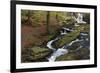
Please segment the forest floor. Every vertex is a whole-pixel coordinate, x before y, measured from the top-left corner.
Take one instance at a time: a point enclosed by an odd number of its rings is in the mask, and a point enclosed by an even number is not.
[[[25,48],[29,48],[33,46],[41,46],[43,43],[44,42],[48,41],[48,34],[46,34],[47,29],[46,31],[46,25],[43,25],[38,27],[34,27],[26,25],[23,25],[21,28],[21,37],[22,45],[22,49]],[[53,32],[60,27],[56,25],[52,25],[50,26],[51,28],[49,29],[53,31]],[[54,30],[52,30],[52,29],[53,29]]]
[[[41,36],[46,33],[46,29],[45,28],[47,27],[43,26],[39,27],[35,27],[24,25],[22,27],[22,32],[21,30],[22,36],[21,40],[22,38],[22,48],[32,47],[30,46],[34,45],[38,45],[36,43],[38,43],[38,44],[42,42],[42,40],[46,40],[46,37],[45,39],[46,35],[45,37]],[[35,42],[35,43],[34,43],[34,42]]]

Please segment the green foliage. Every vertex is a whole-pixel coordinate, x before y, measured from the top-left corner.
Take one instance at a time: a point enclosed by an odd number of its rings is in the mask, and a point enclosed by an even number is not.
[[[22,10],[21,13],[21,20],[22,24],[27,25],[29,25],[27,23],[29,22],[28,19],[29,15],[30,17],[30,19],[29,20],[31,21],[31,25],[35,27],[38,26],[40,26],[44,20],[45,23],[46,19],[46,15],[45,11],[37,11],[33,10],[35,11],[31,10]]]
[[[44,11],[34,11],[34,16],[32,18],[32,24],[33,22],[32,26],[40,26],[44,24],[46,24],[46,12]]]

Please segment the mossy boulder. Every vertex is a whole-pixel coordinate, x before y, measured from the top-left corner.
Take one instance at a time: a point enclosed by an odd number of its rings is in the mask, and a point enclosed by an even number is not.
[[[77,49],[81,47],[80,46],[79,42],[74,42],[72,45],[67,47],[66,49],[70,50],[69,51],[69,52],[73,52],[79,50]]]
[[[80,48],[77,52],[78,55],[80,55],[81,59],[89,59],[90,57],[90,50],[87,48]]]
[[[58,40],[55,44],[57,47],[61,47],[64,46],[64,45],[69,43],[74,40],[79,36],[80,32],[79,31],[76,31],[72,32],[68,34],[65,35],[62,39]]]
[[[25,50],[24,48],[24,51],[22,53],[22,62],[38,62],[44,60],[42,61],[46,60],[46,57],[52,53],[52,50],[51,50],[47,48],[35,47],[31,47],[33,48],[27,49]]]
[[[75,60],[79,60],[80,58],[80,56],[74,53],[69,53],[58,57],[57,59],[56,57],[56,61],[64,61]]]
[[[76,21],[71,17],[68,17],[62,22],[63,26],[64,26],[68,28],[69,27],[74,27],[74,25]]]
[[[75,30],[74,31],[69,33],[65,35],[60,39],[56,42],[55,41],[55,45],[58,47],[61,47],[67,44],[76,39],[77,39],[78,36],[79,38],[80,32],[89,32],[89,24],[83,24],[85,25],[81,24],[79,25],[81,26],[75,27]]]
[[[67,54],[60,56],[56,58],[56,61],[68,61],[71,60],[69,61],[74,60],[83,60],[90,59],[90,52],[88,48],[80,48],[78,51],[74,52],[70,52]]]
[[[81,30],[81,32],[88,32],[89,34],[90,28],[90,24],[85,23],[81,24],[83,23],[76,23],[80,26],[76,27],[75,26],[76,30]]]
[[[42,58],[48,55],[49,53],[50,55],[51,50],[47,48],[34,47],[33,46],[31,54],[33,57],[33,59],[37,59]]]

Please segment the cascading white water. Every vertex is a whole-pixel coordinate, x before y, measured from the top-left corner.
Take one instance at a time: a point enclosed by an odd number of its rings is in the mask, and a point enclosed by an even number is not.
[[[69,53],[69,51],[70,50],[66,49],[69,48],[64,45],[63,47],[59,48],[54,48],[52,45],[52,43],[60,39],[58,37],[56,38],[55,39],[50,41],[47,43],[47,47],[52,50],[53,50],[53,52],[50,57],[47,58],[49,62],[54,62],[56,59],[58,57],[65,54]],[[77,24],[80,23],[85,23],[87,22],[83,21],[83,14],[81,13],[77,13],[77,17],[73,14],[72,13],[73,19],[76,19],[74,20],[78,23],[75,23],[75,26],[81,26]],[[64,27],[63,26],[61,31],[60,32],[61,37],[62,36],[68,34],[68,32],[72,32],[75,30],[68,28]],[[82,38],[80,39],[76,39],[72,41],[68,44],[65,44],[70,47],[71,45],[78,42],[82,42],[85,40]],[[84,43],[83,45],[81,45],[75,50],[74,51],[74,52],[78,50],[83,47]],[[88,34],[86,33],[80,33],[81,36],[88,36]],[[85,38],[87,42],[88,40],[89,42],[89,38]],[[82,44],[83,43],[81,43],[81,44]],[[73,50],[72,51],[73,53]],[[65,47],[66,47],[66,48],[65,48]]]
[[[50,58],[47,59],[51,62],[54,62],[56,58],[69,52],[68,51],[67,49],[59,48],[55,51],[54,51]]]
[[[77,39],[68,44],[70,47],[73,43],[81,41],[83,40],[81,40]]]
[[[52,45],[52,43],[60,39],[58,37],[56,38],[55,39],[48,42],[47,45],[48,48],[53,50],[53,52],[49,58],[48,56],[47,60],[50,62],[54,62],[56,59],[58,57],[65,54],[69,53],[69,51],[66,47],[65,49],[65,44],[63,47],[59,48],[54,48]],[[67,28],[63,27],[64,31],[61,32],[61,36],[63,33],[63,35],[67,34],[67,31],[71,31],[70,32],[74,31],[74,30]],[[71,46],[73,43],[83,41],[83,39],[79,40],[80,39],[76,39],[72,41],[68,44],[66,45]],[[89,35],[86,33],[80,33],[80,35],[85,36]],[[75,50],[73,51],[76,51],[80,49],[81,48],[83,47],[81,46],[79,47]],[[87,37],[86,39],[88,40]],[[66,29],[66,33],[65,31]]]
[[[83,21],[83,15],[80,13],[78,13],[78,15],[77,22],[80,23],[87,23]]]
[[[53,54],[48,58],[47,57],[48,61],[50,61],[54,62],[57,57],[65,54],[68,53],[68,50],[66,49],[63,48],[65,47],[59,48],[56,50],[53,46],[52,48],[52,43],[58,40],[59,38],[57,36],[57,38],[48,42],[47,45],[48,48],[53,50]],[[65,30],[69,30],[70,32],[69,28],[65,28],[67,29],[64,29],[64,31],[60,31],[61,33],[61,35],[63,35],[67,34],[67,31]]]
[[[51,44],[56,40],[52,40],[47,43],[47,47],[52,50],[55,50],[55,48],[53,48]]]
[[[77,15],[77,19],[75,16],[73,17],[76,21],[78,23],[85,23],[87,22],[83,21],[83,14],[82,13],[78,13]]]
[[[67,34],[66,29],[63,33],[63,31],[60,31],[61,35],[63,35]]]
[[[67,31],[70,31],[71,32],[75,30],[71,29],[68,28],[63,27],[61,28]]]
[[[61,35],[64,35],[68,33],[69,32],[75,31],[74,30],[67,28],[63,27],[61,28],[65,31],[60,31]]]
[[[47,43],[47,46],[48,48],[53,50],[53,54],[48,58],[47,57],[48,61],[53,62],[54,62],[56,58],[60,56],[68,53],[68,49],[64,49],[64,46],[60,48],[57,48],[57,51],[53,46],[52,48],[52,43],[58,40],[60,38],[55,38],[57,39],[52,40]],[[63,33],[63,35],[67,34],[67,30],[68,31],[72,32],[74,30],[67,28],[63,27],[64,31],[65,32],[61,32],[61,36]],[[68,44],[69,45],[70,45],[75,42],[80,40],[75,40]]]
[[[56,58],[60,56],[68,53],[69,52],[67,48],[65,49],[64,50],[64,46],[61,48],[59,48],[55,51],[53,53],[48,59],[47,57],[48,61],[53,62],[54,62]],[[68,44],[68,46],[70,46],[75,42],[82,41],[78,39],[77,39],[73,41]],[[53,45],[50,45],[51,49],[55,50],[56,49],[51,46]],[[79,48],[78,47],[78,49],[79,49]],[[76,50],[77,50],[77,49],[76,48]]]
[[[85,33],[80,33],[81,35],[85,36],[89,35]]]

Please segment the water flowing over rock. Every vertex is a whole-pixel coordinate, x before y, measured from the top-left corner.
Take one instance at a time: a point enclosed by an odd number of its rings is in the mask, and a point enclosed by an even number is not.
[[[53,54],[52,52],[51,56],[47,57],[47,60],[50,62],[58,61],[63,60],[61,61],[67,60],[71,60],[80,59],[81,58],[80,55],[82,56],[83,54],[82,55],[82,50],[79,49],[86,48],[89,48],[89,44],[86,44],[89,42],[89,38],[86,36],[89,36],[88,33],[82,32],[84,27],[79,28],[81,27],[79,27],[74,30],[69,28],[63,27],[62,28],[60,31],[61,38],[56,37],[55,39],[48,42],[47,45],[48,48],[53,50]],[[57,47],[56,49],[53,45],[54,43]],[[77,51],[79,51],[80,50],[81,53],[77,53]],[[86,55],[85,57],[87,57]],[[77,45],[74,45],[75,44]],[[85,53],[84,54],[85,56]]]
[[[47,47],[50,49],[54,50],[56,49],[52,47],[52,43],[56,41],[57,40],[59,39],[57,37],[56,39],[52,40],[47,43]]]
[[[52,62],[50,61],[55,61],[56,58],[69,52],[68,51],[67,49],[59,48],[55,51],[54,51],[50,58],[48,58],[49,61]]]
[[[85,20],[84,22],[83,19],[83,14],[79,13],[77,15],[77,19],[76,17],[72,17],[76,20],[77,23],[82,23],[86,24]]]

